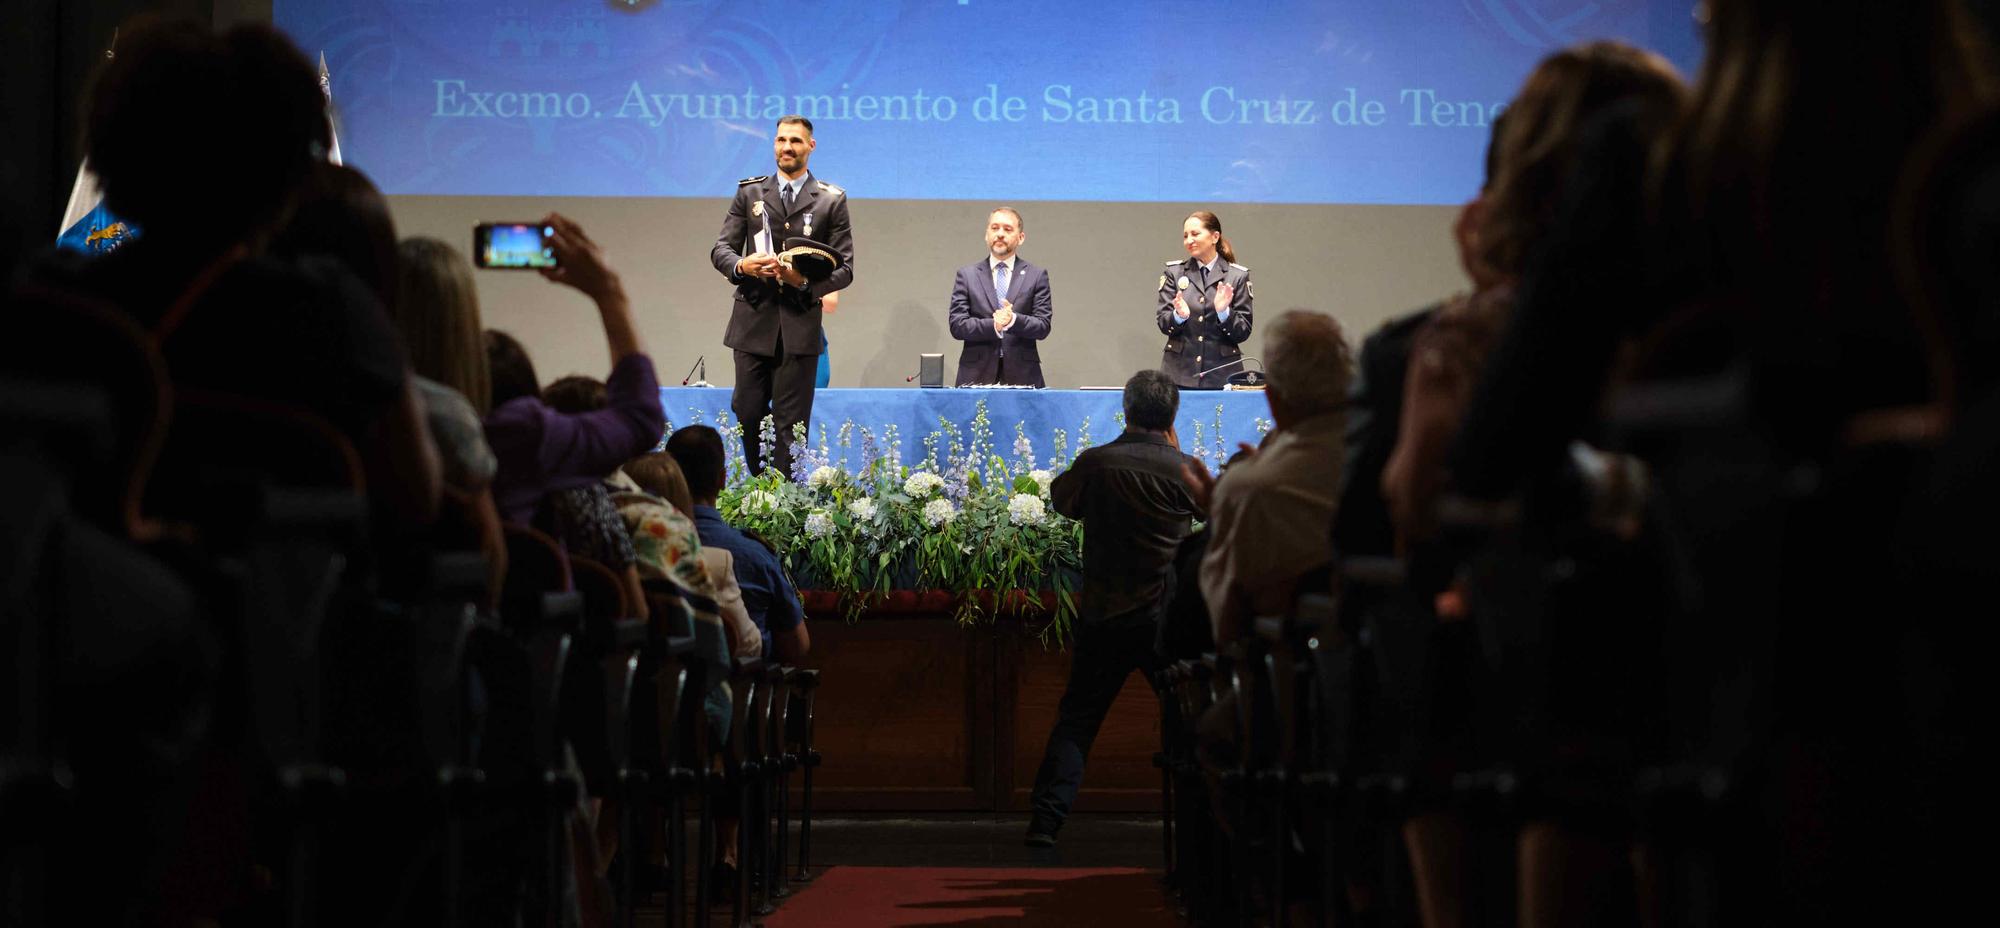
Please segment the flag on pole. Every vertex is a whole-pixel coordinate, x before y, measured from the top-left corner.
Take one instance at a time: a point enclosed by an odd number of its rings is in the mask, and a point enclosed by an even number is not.
[[[130,223],[119,218],[104,206],[97,180],[86,159],[79,166],[63,217],[58,227],[57,245],[64,248],[99,255],[111,252],[137,236],[139,230]],[[114,31],[113,48],[106,48],[105,57],[108,61],[114,56],[116,35]]]
[[[333,103],[331,89],[330,73],[327,66],[325,54],[322,49],[319,65],[319,84],[326,99],[329,136],[331,142],[328,154],[328,161],[335,165],[343,164],[337,133],[337,129],[333,120]]]

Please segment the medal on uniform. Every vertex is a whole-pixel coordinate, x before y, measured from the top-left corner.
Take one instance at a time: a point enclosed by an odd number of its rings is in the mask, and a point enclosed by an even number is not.
[[[1178,278],[1177,284],[1179,289],[1184,290],[1190,288],[1190,281],[1188,277],[1183,275]]]
[[[806,212],[804,216],[802,228],[802,236],[809,237],[813,236],[812,230],[813,216],[811,212]]]
[[[751,216],[762,218],[764,211],[764,202],[760,200],[754,201],[751,208]]]

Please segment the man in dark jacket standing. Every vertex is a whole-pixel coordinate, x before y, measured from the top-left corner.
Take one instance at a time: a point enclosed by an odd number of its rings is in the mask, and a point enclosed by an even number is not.
[[[1084,451],[1050,486],[1055,511],[1084,523],[1083,589],[1076,624],[1071,672],[1034,786],[1026,844],[1037,847],[1051,846],[1077,795],[1088,751],[1108,710],[1132,670],[1151,671],[1159,662],[1154,646],[1157,619],[1172,589],[1172,564],[1179,545],[1202,514],[1182,477],[1183,467],[1195,461],[1181,453],[1172,427],[1178,406],[1178,389],[1166,374],[1150,369],[1131,376],[1122,395],[1127,430],[1113,442]]]
[[[805,116],[791,115],[780,118],[773,140],[777,174],[743,179],[740,183],[711,255],[714,265],[736,288],[724,343],[734,351],[736,377],[731,410],[743,426],[745,459],[753,474],[764,467],[757,436],[764,416],[772,415],[776,429],[775,465],[789,472],[794,425],[809,425],[819,355],[822,349],[822,298],[852,283],[854,254],[845,191],[808,173],[808,163],[816,144],[811,123]],[[839,267],[823,280],[811,281],[779,257],[792,237],[812,238],[840,255]]]

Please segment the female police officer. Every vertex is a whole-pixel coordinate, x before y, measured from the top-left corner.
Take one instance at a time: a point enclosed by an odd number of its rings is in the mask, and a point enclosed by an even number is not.
[[[1183,244],[1190,257],[1168,262],[1159,282],[1157,318],[1160,330],[1167,336],[1161,367],[1181,388],[1221,388],[1230,374],[1241,370],[1239,345],[1251,335],[1253,294],[1248,268],[1234,263],[1235,255],[1214,213],[1196,210],[1183,224]]]

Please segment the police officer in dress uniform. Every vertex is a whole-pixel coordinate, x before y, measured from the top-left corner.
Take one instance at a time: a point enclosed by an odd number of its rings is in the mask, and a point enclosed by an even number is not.
[[[845,191],[810,175],[807,162],[816,146],[811,122],[801,115],[788,115],[778,121],[773,143],[777,174],[741,180],[712,252],[713,265],[737,288],[723,343],[734,351],[736,374],[731,410],[743,426],[746,462],[754,474],[764,469],[756,434],[765,414],[774,417],[778,443],[772,464],[789,474],[794,424],[809,424],[818,358],[822,348],[822,298],[851,284],[853,271],[852,237]],[[811,281],[780,257],[788,238],[813,238],[839,254],[838,267],[823,280]]]
[[[1251,335],[1253,294],[1249,268],[1234,263],[1234,250],[1222,232],[1219,220],[1211,211],[1196,211],[1183,224],[1183,243],[1190,257],[1168,262],[1159,280],[1157,317],[1160,331],[1167,336],[1161,367],[1181,389],[1211,389],[1224,387],[1229,375],[1241,370],[1239,345]]]

